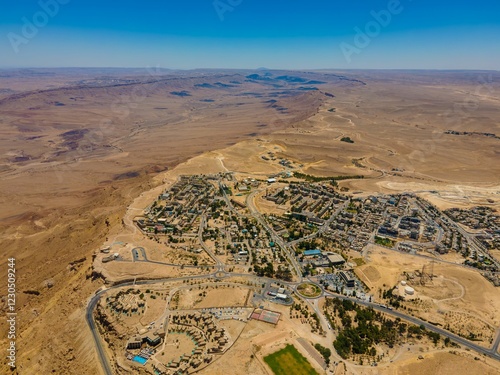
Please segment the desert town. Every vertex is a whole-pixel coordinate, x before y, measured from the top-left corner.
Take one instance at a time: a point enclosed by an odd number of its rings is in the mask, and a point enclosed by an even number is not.
[[[497,375],[498,367],[500,291],[498,287],[499,235],[498,139],[488,135],[498,120],[497,102],[484,97],[468,123],[450,123],[442,116],[466,92],[475,91],[474,76],[450,72],[445,80],[439,73],[364,72],[228,71],[171,73],[163,71],[158,79],[131,70],[67,71],[33,70],[22,83],[14,72],[1,80],[17,93],[0,95],[5,132],[2,140],[2,241],[7,255],[15,257],[18,277],[17,374],[154,374],[197,373],[201,375],[256,374],[414,375],[438,373]],[[122,101],[142,89],[148,94],[136,108]],[[123,119],[109,108],[114,101],[131,114]]]
[[[340,188],[336,177],[316,177],[297,172],[294,162],[277,158],[270,152],[260,157],[265,161],[277,161],[284,171],[267,176],[225,172],[206,174],[180,175],[139,212],[128,218],[148,246],[112,241],[95,255],[94,265],[112,284],[98,292],[90,305],[90,324],[112,349],[118,371],[134,368],[153,374],[187,374],[199,372],[220,360],[236,343],[248,326],[263,325],[269,328],[300,323],[304,336],[289,341],[282,354],[303,357],[313,373],[341,374],[352,365],[374,367],[388,365],[398,353],[394,344],[413,352],[426,346],[470,350],[499,361],[500,322],[495,313],[479,322],[474,320],[471,313],[461,313],[445,307],[443,301],[461,299],[464,288],[459,279],[449,280],[448,272],[474,272],[494,288],[499,286],[499,261],[490,251],[500,239],[499,216],[489,207],[477,207],[470,210],[441,210],[415,193],[365,195]],[[391,283],[377,283],[376,257],[387,253],[400,259],[410,256],[419,260],[410,267],[399,267]],[[353,341],[366,324],[379,328],[361,343]],[[274,370],[272,355],[254,345],[252,351]],[[153,278],[141,274],[140,269],[153,264],[156,270]],[[161,272],[162,267],[181,271],[175,275]],[[112,271],[127,266],[128,276]],[[391,336],[395,326],[403,336]],[[101,358],[106,369],[107,361],[104,353]],[[368,320],[360,326],[361,315]],[[435,312],[438,317],[428,318]]]

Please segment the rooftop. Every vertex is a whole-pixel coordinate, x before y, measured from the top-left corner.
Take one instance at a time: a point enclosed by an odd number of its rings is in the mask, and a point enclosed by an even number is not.
[[[337,263],[344,263],[345,261],[345,259],[339,254],[333,253],[335,254],[329,254],[327,257],[330,262],[334,264]]]
[[[317,249],[313,249],[315,250],[305,250],[303,254],[306,256],[321,255],[321,250]]]

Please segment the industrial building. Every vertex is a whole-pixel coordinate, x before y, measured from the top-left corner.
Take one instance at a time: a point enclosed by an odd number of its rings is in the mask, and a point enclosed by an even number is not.
[[[340,266],[344,264],[345,263],[345,259],[339,254],[335,253],[328,253],[327,256],[328,262],[329,260],[330,265],[335,266]]]

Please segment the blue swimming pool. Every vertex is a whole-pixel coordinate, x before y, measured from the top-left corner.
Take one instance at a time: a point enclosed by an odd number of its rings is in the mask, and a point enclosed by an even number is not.
[[[133,361],[135,361],[141,364],[142,365],[144,365],[147,361],[147,359],[143,357],[139,356],[135,356],[133,359]]]

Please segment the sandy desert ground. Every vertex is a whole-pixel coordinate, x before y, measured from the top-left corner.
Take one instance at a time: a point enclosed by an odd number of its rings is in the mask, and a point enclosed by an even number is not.
[[[463,335],[467,336],[469,332],[482,335],[480,343],[488,348],[500,324],[500,291],[477,272],[457,265],[441,263],[434,264],[433,273],[435,277],[425,285],[421,285],[419,277],[409,280],[403,275],[404,272],[415,274],[425,265],[429,267],[431,259],[399,253],[385,249],[379,246],[369,245],[367,264],[357,267],[355,272],[369,287],[374,296],[378,296],[379,291],[396,287],[400,295],[405,296],[404,288],[400,286],[400,281],[404,280],[415,289],[415,298],[408,298],[404,303],[407,307],[413,309],[413,314],[429,321],[435,322],[444,326],[449,325],[452,330]]]
[[[8,256],[16,256],[18,275],[18,374],[25,374],[93,374],[99,371],[93,344],[84,320],[86,301],[102,284],[102,280],[93,276],[91,268],[93,253],[124,230],[126,209],[133,201],[139,206],[148,200],[141,194],[180,174],[229,169],[240,173],[266,175],[278,169],[259,158],[260,153],[273,149],[276,154],[303,163],[303,172],[320,175],[366,175],[365,179],[341,182],[353,192],[380,192],[415,191],[442,207],[484,204],[498,208],[500,204],[500,170],[499,139],[480,133],[500,133],[500,88],[496,72],[314,72],[239,72],[200,71],[151,75],[140,71],[110,72],[48,72],[43,70],[28,73],[5,71],[0,78],[0,204],[0,239],[5,257],[0,260],[0,267],[4,270]],[[472,312],[491,314],[496,305],[491,292],[467,293],[464,302],[471,304]],[[461,369],[488,373],[483,364],[467,357]],[[400,364],[388,373],[414,374],[415,364]],[[439,354],[430,363],[454,362],[448,354]],[[303,76],[303,83],[293,83],[275,76]],[[475,288],[475,276],[466,275],[464,282]],[[264,372],[261,365],[249,364],[246,368]],[[448,130],[473,133],[466,135],[444,134]],[[354,143],[339,141],[344,136],[350,137]],[[6,326],[2,320],[0,331],[5,332]],[[325,83],[307,84],[311,79]],[[449,278],[463,278],[458,273]],[[498,323],[498,316],[490,318]]]

